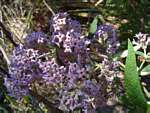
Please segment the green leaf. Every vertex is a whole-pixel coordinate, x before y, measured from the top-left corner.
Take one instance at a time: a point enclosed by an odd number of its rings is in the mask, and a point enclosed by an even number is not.
[[[140,51],[136,51],[135,54],[141,56],[145,57],[144,53]]]
[[[148,99],[149,97],[150,99],[150,93],[144,86],[143,88],[144,92]]]
[[[6,97],[6,101],[7,99],[10,103],[10,106],[14,109],[19,110],[21,113],[22,110],[23,109],[19,107],[19,103],[15,102],[17,101],[11,97],[7,95],[4,97]]]
[[[96,32],[98,21],[98,16],[96,16],[90,26],[89,32],[92,34]]]
[[[94,19],[90,25],[89,32],[89,33],[94,34],[96,32],[98,21],[102,22],[100,23],[105,23],[105,21],[102,15],[97,15]]]
[[[150,113],[150,103],[147,104],[147,108],[148,108],[146,113]]]
[[[25,103],[28,104],[30,100],[30,97],[28,96],[24,96],[23,98]]]
[[[7,109],[3,108],[5,107],[0,106],[0,112],[3,113],[8,113]]]
[[[143,76],[148,75],[150,74],[150,65],[147,65],[147,66],[143,68],[140,74],[141,75]]]
[[[125,90],[127,95],[128,101],[129,101],[135,106],[137,107],[135,108],[140,108],[144,110],[145,111],[146,111],[147,105],[146,100],[142,91],[140,83],[137,69],[136,60],[135,53],[134,49],[130,40],[128,40],[128,55],[126,60],[125,71],[125,83],[124,81],[125,86]]]
[[[142,55],[142,53],[136,51],[141,48],[139,47],[141,46],[135,46],[133,47],[135,52],[136,52],[137,56],[138,54]],[[121,58],[123,58],[127,57],[128,53],[128,50],[127,50],[123,51],[123,53],[121,54]]]

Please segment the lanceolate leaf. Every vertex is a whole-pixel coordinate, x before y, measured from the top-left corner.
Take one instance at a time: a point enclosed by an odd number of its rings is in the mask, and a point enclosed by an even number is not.
[[[135,46],[133,47],[135,52],[137,52],[135,54],[142,56],[143,56],[142,52],[136,51],[141,47],[139,46]],[[128,53],[128,50],[127,50],[123,51],[123,53],[121,54],[121,58],[123,58],[127,57]]]
[[[0,106],[0,111],[3,113],[8,113],[8,111],[4,108]]]
[[[150,103],[147,104],[148,108],[146,113],[150,113]]]
[[[90,26],[89,32],[92,34],[96,32],[98,21],[98,16],[96,16]]]
[[[142,91],[139,79],[137,68],[136,61],[135,52],[133,48],[132,43],[131,44],[130,40],[128,40],[128,55],[126,60],[125,73],[125,89],[127,96],[129,100],[127,101],[129,101],[138,108],[140,108],[144,110],[145,111],[146,111],[147,105],[146,100]]]
[[[147,65],[147,66],[143,68],[140,74],[143,76],[148,75],[150,74],[150,65]]]
[[[144,53],[140,51],[136,51],[135,54],[141,56],[145,57]]]

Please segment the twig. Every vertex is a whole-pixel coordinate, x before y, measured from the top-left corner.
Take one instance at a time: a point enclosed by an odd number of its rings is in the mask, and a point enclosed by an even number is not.
[[[38,60],[39,58],[47,56],[51,54],[51,52],[49,52],[44,54],[43,54],[37,57]]]
[[[99,0],[95,3],[95,7],[99,5],[99,4],[103,2],[103,0]]]
[[[108,56],[100,53],[95,52],[91,52],[89,53],[99,56],[97,57],[108,58]]]
[[[13,22],[16,22],[17,18],[14,18],[14,17],[17,17],[17,15],[14,10],[8,7],[8,6],[4,6],[2,7],[2,11],[3,11],[4,15],[6,18],[7,19],[9,25],[11,25]],[[21,43],[23,44],[23,42],[21,41],[21,39],[19,38],[20,36],[18,37],[18,32],[16,30],[8,26],[10,30],[10,31],[13,31],[14,32],[15,38]],[[5,12],[5,9],[6,9],[6,12]],[[12,14],[14,14],[12,15]],[[9,14],[9,15],[8,14]],[[14,15],[14,16],[13,16]],[[10,18],[10,19],[9,18]],[[11,20],[10,19],[11,19]]]
[[[10,65],[10,62],[5,51],[4,50],[0,44],[0,50],[2,53],[8,65]]]
[[[36,98],[39,102],[43,102],[46,106],[52,110],[52,113],[63,113],[63,111],[55,107],[54,108],[54,104],[50,102],[46,99],[44,99],[46,98],[42,96],[37,94],[37,93],[34,92],[30,90],[30,94]]]
[[[5,27],[2,22],[0,22],[0,26],[5,34],[6,36],[6,38],[8,38],[14,46],[18,46],[19,45],[15,43],[13,39],[12,35]]]
[[[2,18],[2,11],[0,11],[0,21],[1,23],[3,19]],[[3,37],[3,32],[4,31],[0,30],[1,37]]]
[[[10,74],[5,70],[1,67],[0,68],[0,72],[5,75],[7,75],[8,78],[10,78]]]
[[[45,0],[43,0],[43,2],[48,9],[49,9],[53,16],[55,15],[55,14],[51,7],[47,4]]]
[[[125,68],[125,65],[121,62],[119,62],[119,65],[124,68]]]

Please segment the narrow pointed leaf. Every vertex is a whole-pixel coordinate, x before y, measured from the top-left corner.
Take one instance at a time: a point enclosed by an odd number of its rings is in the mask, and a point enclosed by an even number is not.
[[[147,65],[147,66],[143,68],[140,74],[140,75],[145,76],[150,74],[150,65]]]
[[[96,32],[98,21],[98,17],[96,16],[90,26],[89,32],[92,34]]]
[[[147,105],[146,100],[142,91],[139,79],[137,68],[136,61],[135,52],[131,42],[130,41],[129,39],[128,42],[128,55],[126,60],[125,73],[125,90],[128,98],[131,103],[139,108],[144,109],[142,110],[146,111]]]
[[[148,107],[146,108],[148,108],[146,113],[150,113],[150,103],[147,104]]]

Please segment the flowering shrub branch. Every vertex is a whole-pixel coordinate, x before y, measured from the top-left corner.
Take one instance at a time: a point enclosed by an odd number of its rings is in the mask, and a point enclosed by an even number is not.
[[[117,38],[116,31],[113,26],[104,24],[100,25],[98,24],[98,20],[94,20],[90,27],[91,32],[87,36],[82,28],[79,22],[70,18],[67,12],[62,12],[54,15],[50,20],[50,36],[42,32],[33,32],[26,37],[23,44],[19,44],[14,48],[11,56],[10,57],[9,73],[5,72],[5,70],[1,69],[6,75],[4,79],[4,83],[7,88],[9,95],[18,101],[18,103],[23,102],[26,96],[32,97],[32,96],[36,97],[38,101],[43,101],[47,106],[51,106],[55,111],[74,111],[80,108],[84,113],[95,112],[99,108],[110,105],[110,99],[117,95],[124,95],[123,90],[124,92],[122,81],[122,73],[120,69],[120,64],[124,66],[122,62],[118,61],[114,56],[118,51],[120,44]],[[142,76],[148,75],[150,72],[148,62],[149,64],[149,52],[147,52],[149,48],[150,40],[147,34],[138,33],[134,38],[132,42],[135,53],[140,64],[139,67],[137,64],[139,74]],[[138,84],[129,83],[131,81],[127,79],[125,80],[126,94],[133,94],[128,97],[132,99],[134,94],[132,90],[132,86],[128,88],[128,83],[134,87]],[[125,68],[126,69],[125,73],[128,73],[128,67],[133,65],[126,65]],[[120,81],[119,86],[115,85],[117,79]],[[122,56],[125,57],[128,55],[126,50]],[[143,91],[147,92],[145,86]],[[126,78],[130,74],[125,74]],[[136,75],[136,81],[139,76]],[[128,61],[129,64],[132,61]],[[53,104],[53,108],[51,105]]]

